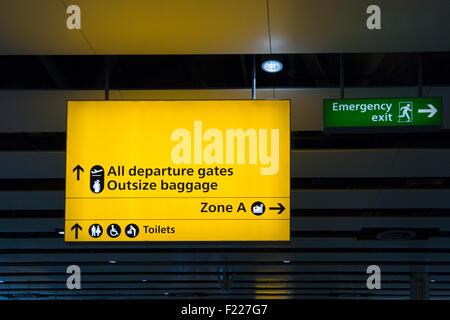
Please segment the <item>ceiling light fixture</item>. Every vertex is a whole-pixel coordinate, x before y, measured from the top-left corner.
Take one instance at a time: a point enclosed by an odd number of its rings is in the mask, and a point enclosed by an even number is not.
[[[262,63],[262,69],[266,72],[271,73],[275,73],[279,72],[283,69],[283,65],[280,61],[276,60],[269,60]]]
[[[115,260],[114,260],[107,261],[111,264],[115,264],[117,262]]]

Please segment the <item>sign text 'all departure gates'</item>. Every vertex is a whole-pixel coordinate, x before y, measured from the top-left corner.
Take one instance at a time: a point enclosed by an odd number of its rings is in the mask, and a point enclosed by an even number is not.
[[[286,100],[205,100],[201,101],[69,101],[67,107],[66,196],[65,201],[65,241],[290,241],[290,102]]]

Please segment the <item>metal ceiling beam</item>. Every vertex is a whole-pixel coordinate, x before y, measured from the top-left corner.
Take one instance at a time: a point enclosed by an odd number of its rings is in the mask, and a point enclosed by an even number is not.
[[[411,273],[410,284],[410,298],[413,300],[428,300],[429,298],[429,274],[426,272],[413,272],[415,273]]]
[[[317,54],[308,54],[304,55],[301,55],[305,66],[308,71],[310,76],[314,78],[314,81],[317,87],[324,87],[329,86],[331,82],[326,77],[326,72],[321,63],[319,59]],[[293,66],[291,66],[291,63],[295,63],[292,55],[289,55],[289,66],[290,66],[289,70],[293,69]],[[295,78],[292,75],[291,78]]]
[[[61,89],[65,89],[70,88],[70,85],[67,79],[64,74],[60,71],[57,65],[54,61],[50,56],[42,55],[40,55],[36,57],[43,67],[44,67],[48,74],[57,86],[57,87]]]

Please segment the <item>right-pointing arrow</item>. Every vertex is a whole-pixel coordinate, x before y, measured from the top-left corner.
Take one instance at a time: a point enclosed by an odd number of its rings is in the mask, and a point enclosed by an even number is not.
[[[432,118],[437,112],[438,111],[437,108],[435,108],[432,104],[428,104],[428,109],[419,109],[418,112],[421,113],[429,113],[428,118]]]
[[[285,209],[285,207],[280,203],[278,203],[279,207],[271,207],[268,209],[273,210],[279,210],[278,214],[281,214]]]

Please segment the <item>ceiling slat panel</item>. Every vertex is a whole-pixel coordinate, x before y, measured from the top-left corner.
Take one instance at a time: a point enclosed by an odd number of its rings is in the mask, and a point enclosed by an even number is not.
[[[99,0],[95,1],[77,0],[70,3],[79,5],[84,15],[84,19],[82,29],[97,54],[225,54],[248,53],[266,53],[270,51],[268,37],[266,0],[252,0],[248,1],[232,0],[219,0],[215,1],[203,0],[194,1],[186,0],[173,2],[169,1],[158,2],[141,0],[126,1],[116,0]]]
[[[450,217],[378,217],[353,217],[349,218],[345,216],[339,217],[316,217],[311,216],[305,217],[297,217],[293,216],[291,222],[292,222],[291,231],[316,231],[320,230],[329,231],[358,231],[362,228],[437,228],[441,231],[450,231]],[[64,229],[64,218],[20,218],[20,216],[16,218],[1,219],[1,214],[0,221],[1,226],[0,235],[4,232],[54,232],[58,230]]]
[[[431,190],[418,190],[412,189],[410,190],[293,190],[291,197],[291,209],[325,209],[378,208],[449,208],[450,190],[445,189]],[[64,207],[64,191],[2,191],[0,194],[0,210],[62,210]]]
[[[76,99],[91,100],[104,100],[104,91],[92,90],[67,91],[63,90],[23,90],[19,91],[9,90],[0,90],[0,102],[2,106],[2,116],[0,120],[0,132],[65,132],[66,110],[66,100]],[[275,89],[275,98],[291,100],[291,131],[322,131],[323,99],[339,97],[339,89],[310,89],[292,88],[290,89]],[[214,90],[209,90],[110,90],[110,99],[243,99],[251,99],[251,89]],[[417,96],[417,87],[401,87],[399,88],[349,88],[345,90],[345,97],[350,98],[400,96]],[[428,96],[442,96],[444,101],[450,101],[450,87],[424,87],[422,91],[427,92]],[[257,93],[257,99],[272,99],[274,93],[273,89],[259,89]],[[443,112],[443,128],[450,128],[450,113]],[[22,117],[25,113],[28,117]]]
[[[269,2],[272,49],[273,53],[320,52],[380,52],[403,51],[449,51],[450,35],[447,33],[443,35],[435,30],[450,30],[450,21],[446,18],[450,10],[450,3],[445,0],[433,0],[425,6],[422,0],[380,0],[375,3],[381,8],[381,30],[370,31],[366,27],[366,19],[370,16],[366,14],[367,7],[372,3],[356,0],[336,1],[332,0],[312,1],[280,0]]]
[[[254,252],[250,253],[237,250],[234,252],[220,253],[220,251],[214,252],[204,252],[193,253],[187,252],[183,254],[163,253],[156,252],[144,253],[94,253],[77,253],[43,254],[39,253],[17,254],[3,253],[0,257],[0,266],[10,264],[14,265],[53,264],[99,264],[106,265],[112,260],[124,265],[148,264],[165,265],[174,264],[178,265],[201,264],[210,265],[252,265],[256,266],[263,263],[267,266],[285,265],[284,260],[290,260],[289,265],[295,268],[299,264],[311,263],[324,264],[332,264],[336,263],[353,264],[373,263],[378,264],[411,264],[415,263],[445,265],[450,266],[450,253],[429,253],[425,251],[423,253],[381,252],[342,252],[331,253],[323,252],[289,252],[277,251],[269,254]]]
[[[55,0],[17,0],[13,1],[1,1],[0,6],[0,54],[6,55],[20,54],[24,55],[37,54],[94,54],[79,30],[68,30],[66,26],[66,20],[68,16],[66,10],[61,1]]]
[[[450,168],[446,164],[450,163],[450,150],[446,149],[410,150],[378,150],[296,150],[291,153],[291,177],[383,177],[450,177]],[[65,152],[0,152],[0,179],[36,179],[65,178]]]
[[[144,272],[150,273],[155,272],[163,273],[174,272],[178,274],[185,272],[192,272],[199,273],[206,272],[221,273],[226,266],[229,272],[260,274],[264,275],[271,274],[275,276],[279,273],[285,273],[289,274],[303,272],[314,273],[329,272],[338,273],[365,273],[369,264],[344,264],[340,263],[328,264],[311,263],[307,265],[267,265],[259,264],[258,267],[246,265],[241,265],[227,266],[223,264],[211,265],[205,265],[199,264],[195,266],[189,265],[177,265],[173,264],[163,265],[130,265],[110,264],[106,263],[101,265],[88,265],[80,264],[83,273],[100,273],[121,272],[125,273]],[[411,272],[440,272],[448,273],[449,265],[433,265],[415,264],[411,263],[402,265],[384,264],[380,266],[384,272],[399,272],[408,274]],[[66,269],[68,265],[45,265],[37,266],[30,265],[26,266],[0,266],[0,275],[15,273],[51,273],[55,272],[60,273],[66,273]]]
[[[285,249],[296,249],[300,252],[318,252],[326,250],[333,250],[337,252],[351,252],[357,250],[366,250],[367,252],[378,251],[393,249],[399,251],[403,250],[408,251],[414,244],[414,250],[423,251],[440,250],[438,249],[447,250],[450,246],[450,240],[447,238],[432,238],[429,240],[397,240],[393,241],[371,240],[358,240],[355,238],[339,238],[325,235],[321,237],[301,238],[292,238],[291,243],[265,243],[255,244],[251,243],[209,244],[166,244],[151,243],[151,247],[155,249],[165,249],[169,251],[177,248],[181,250],[186,249],[211,249],[219,251],[223,248],[231,248],[247,250],[252,248],[256,251],[263,249],[272,251],[267,253],[269,255],[273,252]],[[76,246],[65,244],[62,238],[50,239],[22,238],[23,239],[11,238],[2,238],[0,241],[0,250],[6,250],[11,249],[19,251],[24,250],[57,250],[65,249],[69,254],[71,250],[84,249],[96,252],[99,250],[109,250],[114,254],[114,250],[139,249],[149,248],[147,244],[137,244],[133,245],[121,244],[112,245],[104,244],[84,244]],[[14,247],[11,247],[11,243],[14,243]]]
[[[322,190],[318,191],[300,190],[294,190],[291,199],[291,208],[324,208],[328,209],[345,208],[436,208],[449,208],[450,190],[347,190]]]
[[[367,274],[333,274],[335,273],[323,274],[277,274],[276,276],[252,274],[242,274],[232,273],[232,282],[240,285],[247,284],[276,284],[289,283],[293,284],[298,282],[302,284],[317,282],[323,283],[365,282],[367,279]],[[219,278],[220,273],[214,274],[153,274],[144,273],[116,274],[87,274],[83,273],[83,281],[95,283],[102,282],[125,282],[129,283],[136,282],[142,282],[142,280],[153,283],[161,283],[174,281],[187,282],[194,282],[198,281],[209,282],[217,282]],[[26,282],[43,283],[63,281],[67,281],[67,274],[54,274],[42,275],[22,274],[20,275],[13,274],[9,275],[2,275],[1,279],[6,282]],[[410,281],[410,276],[407,274],[383,274],[384,281],[391,283],[404,283]]]

